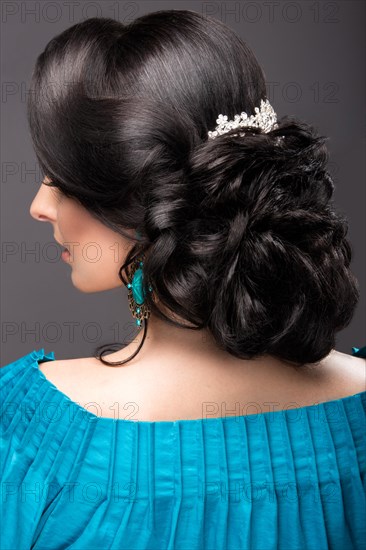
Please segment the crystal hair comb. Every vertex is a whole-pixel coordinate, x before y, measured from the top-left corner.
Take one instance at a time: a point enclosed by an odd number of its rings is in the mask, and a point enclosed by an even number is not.
[[[261,100],[260,108],[255,107],[255,115],[248,116],[244,111],[239,115],[235,115],[233,120],[228,121],[228,116],[220,114],[216,120],[217,124],[214,131],[209,131],[208,134],[209,139],[214,139],[219,135],[226,133],[232,129],[251,126],[261,128],[266,133],[278,127],[277,120],[277,116],[268,99],[266,100]]]

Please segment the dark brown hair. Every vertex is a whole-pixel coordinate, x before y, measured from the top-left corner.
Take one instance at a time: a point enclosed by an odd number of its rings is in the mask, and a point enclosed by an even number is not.
[[[327,168],[328,154],[324,138],[306,123],[286,116],[279,120],[279,128],[267,133],[253,127],[241,138],[232,132],[208,141],[208,131],[215,129],[218,113],[233,117],[244,110],[249,116],[266,96],[265,76],[250,48],[228,27],[219,21],[188,10],[167,10],[147,14],[126,25],[108,18],[90,18],[69,28],[51,40],[36,61],[27,111],[35,151],[41,167],[63,194],[74,198],[103,222],[126,237],[124,229],[136,228],[143,237],[132,247],[120,272],[121,281],[131,262],[145,251],[150,251],[144,265],[144,281],[150,281],[161,303],[196,329],[209,328],[219,347],[238,358],[249,359],[266,353],[299,365],[321,361],[335,346],[335,334],[350,324],[359,296],[358,282],[350,270],[351,246],[347,238],[348,222],[331,204],[334,185]],[[183,326],[163,314],[146,291],[146,300],[153,313],[177,326]],[[99,352],[113,351],[110,345],[97,347],[97,356],[104,364],[122,364],[136,355],[144,340],[136,352],[126,361],[107,363]],[[278,145],[276,137],[285,136]]]

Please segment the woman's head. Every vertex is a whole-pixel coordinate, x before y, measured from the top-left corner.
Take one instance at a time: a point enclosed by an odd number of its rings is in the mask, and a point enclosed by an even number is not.
[[[241,138],[230,133],[208,141],[208,132],[215,128],[218,115],[252,114],[266,96],[265,77],[252,51],[231,29],[220,22],[191,11],[169,10],[147,14],[126,26],[112,19],[92,18],[71,27],[50,41],[36,62],[29,99],[29,122],[35,151],[41,167],[66,202],[71,220],[83,211],[90,231],[75,220],[73,238],[80,232],[87,241],[118,237],[125,246],[120,275],[141,252],[145,252],[144,280],[152,282],[154,293],[146,298],[153,313],[167,320],[181,318],[188,327],[208,328],[221,348],[238,357],[247,358],[268,354],[300,364],[319,361],[334,348],[335,334],[350,322],[359,296],[357,282],[349,268],[351,253],[346,220],[331,208],[333,183],[326,169],[327,155],[323,137],[317,136],[310,126],[285,116],[268,135],[254,128]],[[93,267],[74,276],[81,288],[84,274],[103,281],[99,261]],[[136,230],[141,235],[140,241],[133,241]],[[111,284],[117,283],[112,269]],[[160,310],[173,312],[166,317]]]

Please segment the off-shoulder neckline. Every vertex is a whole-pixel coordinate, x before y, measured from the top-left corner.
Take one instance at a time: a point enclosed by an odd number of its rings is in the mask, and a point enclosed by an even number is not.
[[[338,403],[342,403],[366,396],[366,390],[358,393],[331,400],[321,402],[314,404],[301,407],[256,413],[245,415],[230,415],[223,417],[215,417],[191,419],[161,420],[133,420],[100,416],[93,413],[79,404],[78,402],[74,401],[49,380],[39,368],[39,364],[45,361],[52,361],[56,360],[54,350],[48,353],[44,353],[44,348],[38,350],[34,350],[28,355],[34,360],[31,364],[43,381],[72,406],[90,420],[98,421],[100,423],[109,424],[111,423],[149,425],[162,425],[167,426],[178,425],[191,425],[195,423],[210,423],[214,421],[218,422],[245,421],[246,418],[255,417],[263,417],[266,415],[274,415],[278,419],[280,414],[286,416],[296,410],[297,413],[315,411],[316,407],[329,406]]]

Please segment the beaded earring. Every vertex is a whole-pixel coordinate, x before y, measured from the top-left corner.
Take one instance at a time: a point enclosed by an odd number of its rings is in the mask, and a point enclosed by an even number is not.
[[[151,313],[149,306],[145,302],[145,298],[146,296],[143,284],[143,262],[144,256],[140,255],[130,266],[131,277],[127,285],[128,291],[129,308],[133,317],[136,319],[136,325],[140,327],[143,319],[148,319]],[[149,284],[148,290],[152,293],[153,288]],[[137,231],[137,236],[140,236]]]

